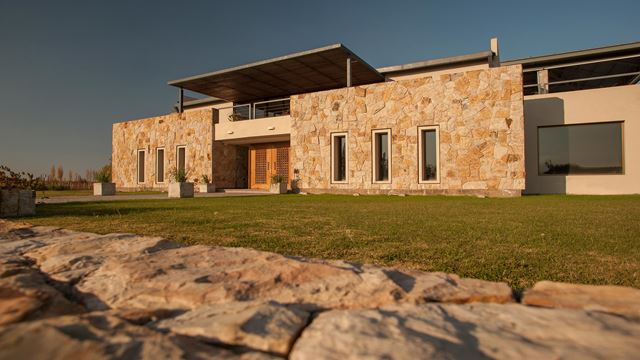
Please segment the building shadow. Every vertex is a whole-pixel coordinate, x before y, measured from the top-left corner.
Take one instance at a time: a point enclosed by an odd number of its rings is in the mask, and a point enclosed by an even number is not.
[[[544,169],[539,163],[539,144],[538,131],[539,127],[559,125],[565,124],[565,105],[564,100],[558,97],[545,98],[524,100],[525,151],[525,165],[526,173],[524,194],[566,194],[567,190],[567,179],[566,175],[556,174],[543,174]]]

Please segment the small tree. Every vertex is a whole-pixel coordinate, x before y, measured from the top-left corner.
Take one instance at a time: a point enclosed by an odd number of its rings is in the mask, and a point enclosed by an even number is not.
[[[64,171],[62,165],[59,165],[57,169],[57,180],[62,181],[64,176]]]
[[[50,169],[49,178],[50,181],[54,181],[56,177],[56,169],[55,165],[52,165]]]

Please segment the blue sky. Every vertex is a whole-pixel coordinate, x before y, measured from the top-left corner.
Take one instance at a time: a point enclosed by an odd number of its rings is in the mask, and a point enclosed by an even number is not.
[[[503,60],[640,40],[640,25],[637,20],[640,9],[640,1],[259,1],[28,1],[0,0],[0,163],[39,174],[47,173],[52,163],[82,173],[89,168],[98,168],[109,160],[111,149],[111,123],[167,113],[176,100],[176,90],[165,83],[173,79],[339,42],[343,43],[375,67],[487,50],[491,36],[498,36]]]

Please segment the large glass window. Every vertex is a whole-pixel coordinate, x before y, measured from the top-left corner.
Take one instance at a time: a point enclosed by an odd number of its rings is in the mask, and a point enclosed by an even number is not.
[[[331,143],[332,149],[331,153],[332,161],[332,181],[335,183],[347,182],[347,133],[335,133],[331,135]]]
[[[420,182],[439,182],[439,135],[437,126],[426,126],[424,127],[419,127],[419,162]]]
[[[390,140],[390,130],[375,130],[373,133],[373,164],[374,182],[390,182],[391,161],[390,152],[391,147]]]
[[[610,122],[608,123],[597,123],[542,127],[538,127],[538,170],[540,175],[559,174],[563,175],[584,174],[623,174],[623,122]]]
[[[140,183],[144,183],[145,179],[145,150],[138,150],[137,159],[137,182]]]
[[[161,183],[165,182],[164,181],[164,149],[162,148],[158,148],[156,154],[156,182]]]

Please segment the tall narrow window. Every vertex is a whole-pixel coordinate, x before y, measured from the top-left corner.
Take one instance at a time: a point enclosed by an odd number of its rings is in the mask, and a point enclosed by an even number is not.
[[[158,148],[156,154],[156,182],[159,183],[163,183],[164,181],[164,149],[162,148]]]
[[[439,182],[439,131],[437,126],[418,127],[419,145],[419,182],[426,183]]]
[[[348,161],[347,154],[347,133],[335,133],[331,135],[331,156],[332,182],[337,183],[347,183],[347,165]]]
[[[140,183],[144,183],[145,179],[145,150],[138,150],[137,163],[137,182]]]
[[[390,182],[391,174],[391,155],[390,130],[386,129],[387,130],[373,130],[373,168],[374,182],[378,182],[385,183]]]
[[[177,166],[177,170],[186,173],[186,147],[184,146],[178,146],[177,149],[177,158],[176,162]]]

